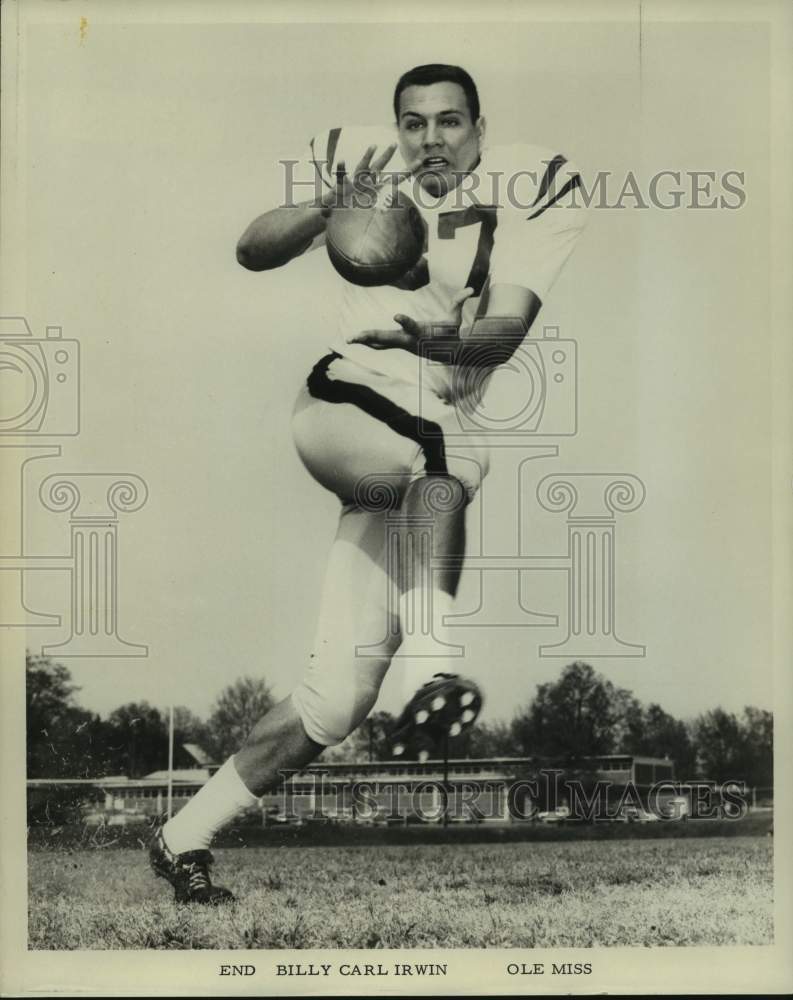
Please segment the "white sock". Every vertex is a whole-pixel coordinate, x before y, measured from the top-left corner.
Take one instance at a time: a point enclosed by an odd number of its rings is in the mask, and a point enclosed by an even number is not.
[[[426,593],[420,589],[409,590],[400,596],[399,603],[400,621],[403,631],[403,643],[397,651],[403,674],[403,693],[406,700],[410,698],[418,688],[431,679],[434,674],[442,672],[456,673],[455,658],[450,657],[439,643],[451,643],[448,626],[443,623],[444,616],[453,612],[454,599],[446,592],[434,588]],[[425,634],[421,628],[427,628],[431,619],[432,623],[431,634]],[[422,611],[422,601],[430,604]]]
[[[259,799],[249,791],[238,774],[231,756],[212,777],[163,828],[163,837],[167,847],[175,854],[208,848],[215,834],[244,809],[257,804]]]

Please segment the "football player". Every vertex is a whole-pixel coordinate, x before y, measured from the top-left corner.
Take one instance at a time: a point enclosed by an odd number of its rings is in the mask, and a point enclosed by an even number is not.
[[[409,699],[393,737],[393,753],[417,756],[431,752],[442,735],[455,735],[475,720],[482,700],[477,684],[460,677],[443,655],[465,550],[465,510],[489,469],[486,441],[459,418],[462,406],[474,415],[490,373],[517,351],[583,228],[586,214],[574,195],[581,180],[564,156],[546,148],[522,144],[488,148],[476,85],[460,67],[433,64],[412,69],[399,79],[393,96],[397,130],[336,128],[313,138],[308,156],[316,189],[309,200],[277,207],[254,219],[238,242],[238,261],[250,271],[268,271],[323,245],[328,216],[367,192],[379,197],[394,185],[414,199],[426,226],[426,245],[419,263],[392,285],[364,287],[345,282],[343,303],[328,353],[317,362],[299,393],[292,418],[296,450],[313,477],[341,500],[339,525],[329,558],[312,657],[294,691],[259,721],[241,748],[155,836],[150,855],[154,870],[174,885],[177,900],[215,904],[232,899],[230,891],[211,884],[209,847],[214,833],[281,781],[282,773],[304,767],[327,747],[342,742],[369,714],[397,649]],[[404,526],[399,546],[387,545],[386,517],[398,509]],[[431,522],[432,552],[417,527]]]

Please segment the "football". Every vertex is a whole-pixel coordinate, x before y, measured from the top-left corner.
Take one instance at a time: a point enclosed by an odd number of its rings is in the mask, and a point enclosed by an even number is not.
[[[328,255],[336,271],[349,282],[362,286],[374,286],[387,284],[400,278],[419,261],[425,246],[425,226],[417,207],[409,197],[399,193],[385,204],[369,207],[343,207],[333,210],[328,220],[326,231],[326,244]]]

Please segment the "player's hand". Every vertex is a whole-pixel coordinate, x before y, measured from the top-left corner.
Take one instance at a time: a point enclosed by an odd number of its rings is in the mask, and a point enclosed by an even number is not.
[[[383,329],[367,330],[348,338],[348,343],[361,343],[376,349],[401,348],[416,354],[420,353],[420,345],[427,340],[458,338],[462,316],[462,312],[465,301],[473,295],[473,289],[469,287],[455,294],[446,315],[438,320],[430,321],[418,321],[404,314],[395,314],[394,321],[399,325],[399,329]]]
[[[323,214],[329,214],[332,208],[347,207],[370,207],[375,203],[380,188],[394,176],[390,173],[383,175],[384,168],[393,156],[397,148],[397,144],[390,144],[376,159],[377,145],[369,146],[351,174],[347,172],[345,160],[339,160],[335,170],[336,185],[322,197],[324,209]]]

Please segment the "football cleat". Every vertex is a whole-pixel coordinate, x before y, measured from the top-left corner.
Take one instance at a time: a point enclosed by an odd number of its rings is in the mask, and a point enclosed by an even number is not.
[[[233,902],[235,898],[229,890],[223,887],[212,885],[208,870],[213,861],[213,855],[207,850],[198,850],[177,854],[172,853],[165,843],[161,828],[156,831],[149,850],[149,860],[154,873],[170,882],[175,891],[175,901],[179,903],[188,903],[192,902],[215,906]]]
[[[438,756],[438,748],[440,735],[427,727],[417,727],[410,733],[404,733],[400,736],[396,729],[392,735],[391,740],[391,750],[393,758],[401,758],[423,762]]]
[[[419,689],[409,701],[399,718],[390,737],[392,756],[408,759],[426,760],[429,756],[436,755],[443,736],[456,737],[472,725],[478,716],[483,702],[481,691],[474,682],[456,675],[443,673],[436,675]]]

